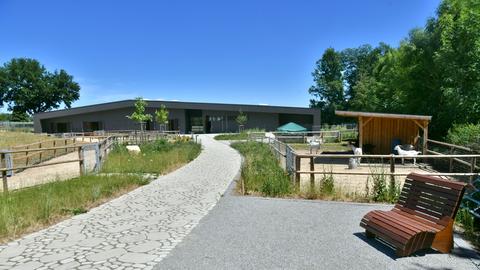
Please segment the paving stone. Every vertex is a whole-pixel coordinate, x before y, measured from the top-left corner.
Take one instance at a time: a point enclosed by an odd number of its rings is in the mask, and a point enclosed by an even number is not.
[[[154,264],[160,262],[195,226],[215,205],[239,171],[242,157],[237,152],[221,142],[215,141],[210,135],[200,135],[203,149],[199,157],[181,168],[131,192],[95,208],[84,214],[73,217],[49,228],[4,245],[0,245],[0,268],[15,269],[14,267],[24,267],[18,269],[33,269],[41,267],[75,269],[116,269],[120,267],[127,269],[151,269]]]

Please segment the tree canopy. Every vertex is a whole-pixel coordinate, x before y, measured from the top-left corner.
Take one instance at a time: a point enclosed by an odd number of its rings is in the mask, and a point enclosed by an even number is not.
[[[152,115],[145,112],[145,107],[147,106],[147,102],[141,97],[137,97],[134,105],[135,109],[133,113],[132,114],[127,116],[127,118],[139,123],[142,131],[143,131],[143,123],[147,122],[152,120]]]
[[[22,120],[35,113],[44,112],[49,110],[59,108],[62,104],[69,109],[72,103],[79,99],[79,94],[80,88],[79,84],[73,81],[73,77],[63,69],[50,72],[35,59],[23,58],[14,58],[0,67],[0,107],[6,104],[9,111],[12,111],[12,119]]]
[[[310,106],[322,108],[324,121],[332,123],[340,121],[332,114],[333,108],[340,109],[379,112],[433,115],[430,130],[433,137],[444,137],[453,124],[476,123],[480,122],[480,2],[476,0],[443,0],[439,6],[435,17],[428,19],[424,28],[412,29],[406,38],[395,48],[382,43],[375,47],[368,45],[336,51],[332,48],[326,49],[322,57],[317,63],[313,75],[314,85],[308,90],[313,96]]]

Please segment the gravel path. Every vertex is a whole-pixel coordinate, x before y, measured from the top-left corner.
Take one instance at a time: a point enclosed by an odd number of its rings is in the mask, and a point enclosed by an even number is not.
[[[393,250],[387,248],[374,240],[367,240],[359,223],[363,215],[373,209],[391,209],[391,206],[383,205],[317,201],[272,199],[226,195],[202,221],[155,269],[301,269],[465,269],[476,269],[480,262],[477,254],[463,239],[455,238],[455,248],[452,254],[441,254],[432,250],[417,253],[416,256],[397,259]]]
[[[217,142],[206,134],[200,137],[204,148],[198,158],[183,167],[127,194],[92,210],[85,214],[79,215],[46,229],[0,247],[0,269],[149,269],[159,262],[181,241],[215,205],[239,171],[242,159],[237,152],[226,145]]]

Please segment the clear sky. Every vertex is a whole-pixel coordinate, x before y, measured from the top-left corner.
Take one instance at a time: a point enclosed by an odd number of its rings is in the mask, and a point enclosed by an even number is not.
[[[368,43],[375,45],[382,41],[395,46],[415,27],[423,27],[428,17],[433,16],[440,0],[352,0],[336,1],[332,0],[292,1],[271,0],[211,1],[108,1],[92,0],[70,1],[43,1],[0,0],[0,64],[14,57],[25,57],[36,58],[50,70],[64,68],[81,86],[81,96],[74,106],[126,99],[140,96],[151,99],[301,106],[308,106],[310,97],[307,90],[312,83],[311,75],[315,62],[326,48],[344,49]]]

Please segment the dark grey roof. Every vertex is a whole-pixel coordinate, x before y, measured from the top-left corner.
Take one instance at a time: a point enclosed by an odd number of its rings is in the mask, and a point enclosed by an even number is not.
[[[146,100],[148,104],[146,108],[158,108],[162,105],[164,105],[169,109],[191,109],[208,110],[231,111],[255,112],[268,113],[278,113],[301,114],[312,114],[320,113],[319,109],[300,107],[277,106],[263,105],[233,104],[212,103],[190,102],[170,101],[150,100]],[[81,114],[103,111],[132,107],[134,106],[135,100],[125,100],[121,101],[111,102],[84,106],[72,108],[34,114],[39,119],[46,119],[50,118]]]

